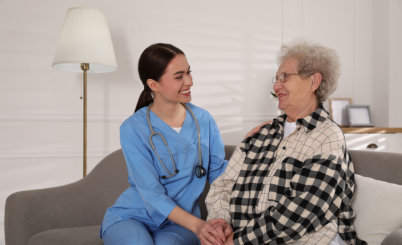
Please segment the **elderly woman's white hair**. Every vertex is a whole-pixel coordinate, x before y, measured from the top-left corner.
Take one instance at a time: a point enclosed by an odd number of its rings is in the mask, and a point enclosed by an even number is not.
[[[316,43],[301,40],[297,40],[287,45],[283,45],[280,53],[278,59],[279,64],[282,64],[287,58],[295,58],[299,61],[298,68],[298,74],[302,76],[309,76],[315,73],[320,73],[322,77],[321,83],[315,93],[319,102],[323,102],[336,90],[339,76],[340,76],[340,65],[339,58],[335,50],[328,48]]]

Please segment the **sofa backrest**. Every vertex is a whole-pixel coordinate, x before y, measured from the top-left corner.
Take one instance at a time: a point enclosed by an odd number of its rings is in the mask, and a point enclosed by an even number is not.
[[[383,152],[375,151],[365,151],[349,150],[355,169],[355,173],[364,176],[388,182],[397,184],[402,185],[402,154],[398,153]]]
[[[121,149],[119,149],[105,157],[82,181],[87,181],[96,191],[99,196],[99,200],[102,200],[102,205],[98,219],[102,217],[106,208],[112,205],[120,194],[128,187],[128,179],[125,161]],[[372,178],[402,185],[402,154],[382,152],[360,151],[351,150],[349,151],[357,174]],[[202,217],[206,216],[206,210],[204,202],[206,194],[209,189],[209,185],[207,185],[205,190],[200,199],[200,205]],[[232,145],[226,145],[225,150],[226,154],[225,158],[229,159],[236,147]]]
[[[354,165],[355,173],[364,176],[388,182],[397,184],[402,185],[402,153],[395,153],[375,151],[369,151],[349,150],[350,155]],[[235,145],[225,145],[226,159],[229,159],[235,149]]]
[[[122,192],[129,186],[128,177],[125,160],[121,148],[111,153],[98,163],[92,171],[84,178],[80,181],[88,182],[82,185],[91,190],[91,195],[96,198],[97,204],[93,206],[94,222],[100,224],[108,207],[112,206]]]

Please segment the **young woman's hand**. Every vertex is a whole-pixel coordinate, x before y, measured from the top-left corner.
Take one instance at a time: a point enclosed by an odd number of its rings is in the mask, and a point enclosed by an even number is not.
[[[223,233],[225,237],[224,241],[225,240],[226,240],[228,236],[232,234],[233,230],[231,226],[222,219],[213,219],[208,221],[208,222],[219,231],[219,234]]]
[[[187,212],[178,206],[176,206],[171,212],[168,217],[168,219],[179,225],[184,227],[195,233],[201,242],[202,245],[224,245],[226,238],[226,234],[230,233],[232,228],[228,225],[224,225],[217,229],[216,225],[220,224],[227,224],[223,219],[214,219],[207,221],[202,220],[199,218]]]
[[[272,123],[272,119],[271,121],[268,121],[261,124],[255,127],[249,132],[248,131],[247,135],[244,137],[247,138],[251,136],[259,131],[261,127],[267,124]]]
[[[217,229],[216,225],[221,222],[225,222],[226,221],[214,219],[210,221],[204,222],[201,224],[196,233],[201,243],[201,245],[223,245],[226,240],[226,236],[224,231],[220,225],[221,229]]]
[[[233,238],[233,230],[231,226],[225,222],[216,222],[214,225],[214,226],[217,230],[221,230],[225,235],[226,238],[224,242],[224,245],[234,245]]]

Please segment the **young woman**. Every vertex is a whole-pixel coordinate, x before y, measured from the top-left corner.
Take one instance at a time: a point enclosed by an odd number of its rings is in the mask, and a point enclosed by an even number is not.
[[[106,245],[111,244],[181,244],[185,245],[200,244],[223,244],[226,238],[225,234],[216,231],[213,226],[220,222],[225,227],[223,220],[218,219],[206,222],[200,219],[200,213],[197,200],[203,191],[206,181],[212,182],[223,172],[227,164],[224,158],[224,146],[216,124],[211,115],[206,111],[190,103],[191,99],[191,88],[193,84],[190,67],[183,52],[173,45],[160,43],[149,46],[142,54],[139,60],[138,71],[144,87],[137,104],[134,114],[127,119],[120,127],[121,144],[127,165],[129,188],[122,193],[113,206],[108,209],[105,215],[101,230],[101,236]]]

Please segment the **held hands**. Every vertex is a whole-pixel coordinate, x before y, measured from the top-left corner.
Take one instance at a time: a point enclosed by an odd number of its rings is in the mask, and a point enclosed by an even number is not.
[[[225,222],[225,223],[218,222],[220,223],[216,223],[216,225],[214,227],[218,229],[222,229],[222,231],[225,235],[226,237],[226,241],[224,241],[224,245],[234,245],[233,238],[233,230],[231,226]]]
[[[202,220],[194,215],[190,214],[178,206],[176,206],[171,212],[168,217],[168,219],[190,230],[196,234],[201,242],[202,245],[233,245],[233,235],[232,227],[228,224],[222,219],[214,219],[207,221]]]
[[[213,219],[203,223],[198,230],[197,235],[200,240],[202,245],[220,245],[233,244],[233,232],[232,227],[228,224],[222,219]]]

